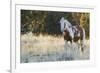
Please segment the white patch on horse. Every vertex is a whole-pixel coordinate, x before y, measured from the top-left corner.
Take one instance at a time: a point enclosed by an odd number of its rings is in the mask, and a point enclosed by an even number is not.
[[[80,34],[80,33],[78,33],[77,35],[79,38]]]
[[[80,33],[76,27],[77,26],[72,26],[74,35],[76,31],[77,32],[77,36],[80,37]]]

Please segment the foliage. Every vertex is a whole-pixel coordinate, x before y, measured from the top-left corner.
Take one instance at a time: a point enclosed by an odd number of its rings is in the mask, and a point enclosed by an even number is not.
[[[44,34],[56,35],[60,35],[61,34],[59,20],[60,22],[61,17],[65,17],[64,18],[69,20],[70,23],[71,21],[72,25],[79,25],[85,28],[87,37],[89,37],[89,15],[90,17],[89,13],[72,12],[61,12],[47,11],[42,11],[28,10],[21,10],[21,34],[22,34],[26,33],[30,31],[37,35],[41,33]]]

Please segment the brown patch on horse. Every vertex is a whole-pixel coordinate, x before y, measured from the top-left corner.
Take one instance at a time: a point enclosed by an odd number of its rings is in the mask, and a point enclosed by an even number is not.
[[[63,35],[64,33],[64,40],[70,41],[71,43],[72,39],[70,36],[68,31],[66,30],[68,29],[64,30]]]
[[[83,40],[83,31],[82,27],[78,25],[77,27],[76,25],[77,30],[81,32],[79,32],[80,34],[80,39]]]
[[[80,39],[80,37],[74,36],[74,37],[73,41],[76,42]]]

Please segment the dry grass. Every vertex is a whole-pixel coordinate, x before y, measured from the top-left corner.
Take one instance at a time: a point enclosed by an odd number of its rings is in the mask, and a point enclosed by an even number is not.
[[[24,63],[29,62],[27,63],[32,62],[37,62],[52,61],[57,61],[72,60],[80,60],[89,59],[89,42],[88,40],[86,41],[87,45],[85,49],[84,54],[81,54],[80,49],[79,51],[78,45],[74,43],[73,45],[75,46],[73,48],[72,46],[65,43],[63,37],[64,36],[58,36],[56,37],[48,35],[41,35],[41,34],[38,36],[33,35],[32,33],[28,33],[28,34],[21,35],[21,62]]]

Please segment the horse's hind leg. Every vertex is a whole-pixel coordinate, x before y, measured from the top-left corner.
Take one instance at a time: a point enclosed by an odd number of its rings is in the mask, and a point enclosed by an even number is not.
[[[80,45],[81,43],[81,52],[84,52],[84,40],[81,40]]]
[[[82,31],[83,31],[82,35],[83,34],[81,41],[81,51],[83,52],[84,51],[85,43],[85,31],[83,27]]]
[[[84,48],[82,43],[81,46],[81,51],[84,52]]]

